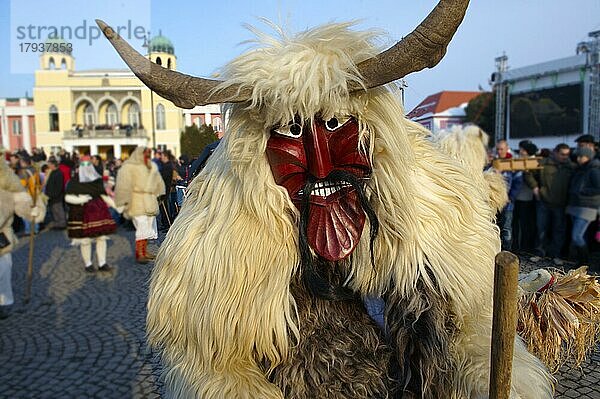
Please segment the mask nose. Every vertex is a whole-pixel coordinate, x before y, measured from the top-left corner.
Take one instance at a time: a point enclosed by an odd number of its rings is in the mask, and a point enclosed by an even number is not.
[[[305,148],[307,155],[308,170],[313,176],[319,179],[322,179],[328,176],[333,169],[328,143],[326,131],[313,123],[311,127],[311,131],[306,135]]]

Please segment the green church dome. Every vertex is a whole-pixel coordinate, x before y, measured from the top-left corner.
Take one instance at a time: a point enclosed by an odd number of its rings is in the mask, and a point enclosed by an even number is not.
[[[161,52],[170,54],[174,54],[174,47],[171,41],[166,37],[159,33],[159,35],[154,37],[150,40],[150,52]]]

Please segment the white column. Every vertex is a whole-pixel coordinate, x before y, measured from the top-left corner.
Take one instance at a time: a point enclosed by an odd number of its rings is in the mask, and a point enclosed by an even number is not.
[[[203,122],[207,125],[211,125],[212,123],[211,113],[205,113],[205,122]]]
[[[22,122],[22,126],[23,144],[26,150],[31,153],[31,148],[30,131],[28,115],[22,115],[21,118]]]
[[[184,114],[185,118],[185,126],[191,126],[192,124],[192,118],[191,113],[186,113]]]
[[[97,144],[90,144],[90,156],[99,154],[98,153],[98,148]]]
[[[121,157],[121,153],[122,149],[120,144],[115,144],[113,148],[114,148],[114,156],[116,159],[120,159]]]

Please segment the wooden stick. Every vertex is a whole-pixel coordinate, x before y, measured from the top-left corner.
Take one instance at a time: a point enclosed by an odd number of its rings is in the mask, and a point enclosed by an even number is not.
[[[493,319],[492,332],[490,382],[489,399],[508,399],[510,396],[512,363],[517,322],[517,289],[518,283],[519,261],[515,255],[504,250],[496,256],[495,261],[494,291],[493,298]]]
[[[32,217],[31,221],[29,243],[29,254],[26,286],[24,300],[25,303],[29,303],[31,295],[31,291],[33,272],[33,265],[34,245],[35,231],[36,225],[35,221],[36,217]],[[39,186],[38,181],[35,174],[29,178],[34,178],[34,189],[32,197],[33,204],[32,209],[37,205],[37,199]]]
[[[167,199],[163,199],[165,200],[161,200],[160,203],[162,206],[164,214],[167,219],[167,220],[169,227],[170,228],[172,224],[166,204]]]

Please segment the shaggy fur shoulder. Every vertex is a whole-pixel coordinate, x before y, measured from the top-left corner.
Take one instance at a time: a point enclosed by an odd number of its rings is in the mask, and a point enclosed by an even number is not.
[[[0,171],[0,205],[0,231],[4,233],[11,244],[4,248],[0,249],[0,255],[11,252],[17,240],[12,229],[13,214],[16,213],[21,217],[28,217],[31,210],[32,199],[21,184],[18,178],[11,169],[1,162]]]
[[[442,131],[433,136],[433,141],[438,144],[441,150],[460,162],[468,169],[474,179],[481,180],[482,175],[484,182],[484,188],[488,194],[490,204],[494,211],[494,215],[499,211],[503,209],[508,202],[508,197],[506,184],[502,176],[490,170],[482,173],[483,170],[487,163],[487,148],[489,141],[489,135],[476,125],[469,125],[464,127],[454,125],[451,129]]]
[[[5,190],[11,192],[20,192],[25,190],[19,179],[13,171],[8,167],[4,161],[0,161],[0,189]]]
[[[497,213],[503,209],[507,205],[509,201],[508,194],[508,190],[506,180],[503,175],[491,169],[483,173],[484,178],[489,186],[490,192],[490,205],[495,211]]]

